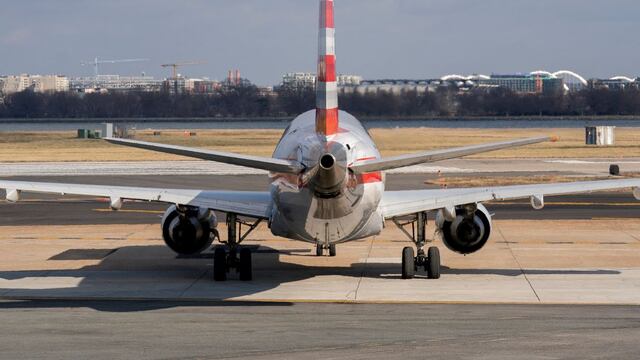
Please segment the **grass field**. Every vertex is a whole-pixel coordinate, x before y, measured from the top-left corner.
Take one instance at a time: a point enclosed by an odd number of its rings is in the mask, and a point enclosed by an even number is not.
[[[609,147],[597,147],[584,145],[584,129],[446,129],[424,128],[400,128],[398,129],[372,129],[371,134],[384,156],[396,155],[434,149],[468,145],[542,135],[555,135],[560,137],[560,141],[546,143],[472,156],[476,158],[607,158],[640,157],[640,129],[632,128],[618,128],[616,132],[616,145]],[[176,160],[185,158],[142,150],[113,145],[101,140],[79,139],[75,138],[75,132],[66,131],[49,133],[39,132],[0,132],[0,162],[82,161],[109,161]],[[183,131],[162,131],[161,135],[155,137],[152,131],[137,131],[135,138],[141,140],[265,156],[270,156],[282,132],[281,130],[196,130],[197,136],[187,136]]]

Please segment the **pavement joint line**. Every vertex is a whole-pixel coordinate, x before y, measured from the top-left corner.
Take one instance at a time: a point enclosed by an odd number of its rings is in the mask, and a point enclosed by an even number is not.
[[[628,235],[632,238],[637,241],[640,241],[640,238],[637,237],[627,230],[622,230],[624,233]]]
[[[186,293],[197,283],[201,281],[205,277],[208,272],[206,269],[204,270],[203,270],[201,275],[193,281],[180,293],[179,298],[182,298],[184,295]]]
[[[541,302],[541,300],[538,294],[532,284],[523,268],[518,260],[509,243],[506,243],[507,247],[509,250],[513,258],[520,270],[529,286],[539,302]],[[496,229],[505,242],[506,242],[506,238],[499,227],[497,226],[496,225]]]
[[[357,302],[358,297],[358,293],[365,274],[366,274],[368,261],[370,257],[373,247],[374,240],[376,239],[376,236],[370,238],[369,243],[369,247],[368,249],[366,258],[363,264],[362,263],[363,268],[361,273],[355,290],[354,298]]]

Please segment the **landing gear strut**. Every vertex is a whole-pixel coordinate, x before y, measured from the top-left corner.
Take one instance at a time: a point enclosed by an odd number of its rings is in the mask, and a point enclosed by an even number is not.
[[[322,256],[324,255],[324,251],[328,249],[330,258],[331,257],[335,257],[337,253],[336,250],[336,245],[334,244],[324,245],[326,244],[316,244],[316,256]]]
[[[222,246],[216,247],[214,254],[214,264],[213,268],[215,281],[223,281],[227,280],[227,275],[233,267],[239,273],[240,281],[248,281],[252,280],[252,254],[250,249],[246,247],[239,248],[240,243],[262,222],[261,218],[251,223],[237,218],[237,214],[228,213],[226,221],[228,232],[228,237],[226,243],[229,252]],[[243,225],[249,228],[243,233]]]
[[[416,271],[420,268],[424,268],[427,273],[428,278],[432,279],[436,279],[440,278],[440,260],[439,249],[434,246],[428,248],[426,253],[424,249],[427,242],[425,234],[426,234],[427,212],[421,212],[413,215],[407,220],[402,221],[394,218],[393,221],[400,230],[415,243],[417,250],[417,257],[414,253],[413,247],[404,247],[402,254],[402,279],[410,279],[414,277]],[[408,232],[405,227],[411,224],[411,233]]]

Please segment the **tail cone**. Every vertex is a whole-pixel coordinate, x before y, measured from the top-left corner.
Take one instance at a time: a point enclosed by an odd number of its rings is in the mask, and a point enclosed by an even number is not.
[[[330,198],[339,196],[346,184],[348,176],[347,177],[346,151],[342,145],[336,144],[331,150],[320,157],[318,163],[313,170],[313,174],[310,182],[316,196],[324,198]]]

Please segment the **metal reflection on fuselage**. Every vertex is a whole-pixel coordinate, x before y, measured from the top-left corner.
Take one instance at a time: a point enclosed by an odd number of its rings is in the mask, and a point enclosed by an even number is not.
[[[276,148],[273,157],[283,159],[295,159],[305,165],[307,170],[300,175],[272,174],[271,193],[274,203],[271,220],[271,230],[274,235],[311,242],[336,243],[367,237],[380,233],[384,224],[382,215],[377,211],[384,189],[384,178],[380,175],[372,177],[356,175],[347,170],[341,180],[342,173],[336,169],[336,179],[332,178],[321,185],[317,183],[318,171],[322,171],[320,160],[324,155],[331,154],[336,162],[335,166],[349,166],[364,159],[380,158],[380,154],[372,140],[357,119],[345,112],[340,112],[340,131],[327,139],[315,132],[315,111],[312,110],[297,117],[286,130]],[[338,191],[330,187],[336,183],[340,184]]]

